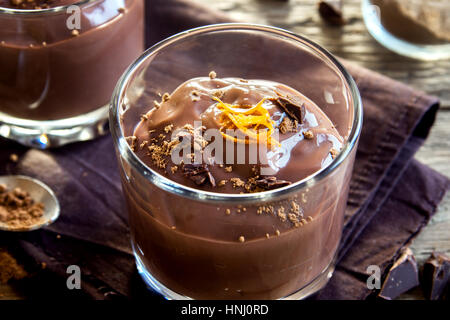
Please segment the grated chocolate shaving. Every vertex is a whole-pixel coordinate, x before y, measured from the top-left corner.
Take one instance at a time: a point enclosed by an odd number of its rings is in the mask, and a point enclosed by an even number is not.
[[[208,165],[204,164],[185,164],[183,167],[183,174],[187,177],[193,181],[198,185],[201,185],[207,182],[209,182],[213,188],[214,187],[216,186],[215,180],[211,173],[210,173]]]

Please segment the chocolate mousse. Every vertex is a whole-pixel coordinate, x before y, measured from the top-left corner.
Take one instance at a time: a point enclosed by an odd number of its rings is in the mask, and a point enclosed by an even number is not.
[[[309,99],[287,86],[263,80],[246,80],[230,78],[221,79],[205,77],[190,80],[178,87],[172,94],[163,96],[161,102],[154,102],[157,106],[143,116],[134,133],[135,152],[147,165],[179,183],[203,190],[224,193],[253,192],[257,189],[273,189],[262,185],[260,171],[263,168],[275,175],[277,180],[296,182],[316,172],[330,163],[333,159],[335,152],[341,149],[343,139],[325,114]],[[255,119],[262,130],[266,124],[258,118],[267,117],[267,121],[279,135],[278,141],[271,146],[265,155],[261,155],[252,165],[248,159],[244,159],[244,163],[236,164],[239,150],[235,150],[233,161],[226,161],[227,145],[228,137],[225,137],[223,157],[219,159],[213,155],[206,160],[209,173],[213,176],[215,181],[227,181],[218,187],[213,183],[200,183],[189,178],[187,165],[172,164],[170,148],[175,148],[180,136],[191,135],[194,141],[194,133],[198,133],[200,148],[206,147],[208,142],[199,135],[209,129],[222,130],[225,121],[230,121],[227,110],[222,107],[225,103],[238,111],[230,114],[234,122],[242,108],[253,108],[262,102],[263,115],[257,110],[253,113],[242,116],[242,122]],[[245,154],[250,154],[253,141],[245,144]],[[234,184],[231,180],[240,179],[244,184]],[[201,127],[195,127],[193,122],[201,122]],[[177,134],[171,135],[175,130],[181,131]]]
[[[196,299],[272,299],[285,297],[306,286],[330,267],[341,236],[344,209],[351,171],[351,167],[331,176],[329,180],[286,197],[267,202],[213,206],[194,200],[181,201],[176,196],[143,182],[128,171],[134,183],[124,183],[134,248],[140,262],[156,280],[174,292]],[[153,101],[139,123],[134,123],[134,135],[127,137],[130,147],[145,165],[176,183],[204,192],[227,194],[256,194],[287,187],[327,167],[339,153],[345,141],[326,114],[312,101],[291,87],[267,80],[249,80],[237,78],[220,78],[212,71],[209,76],[190,79],[170,93],[161,94],[159,101]]]
[[[72,13],[63,10],[49,13],[46,9],[79,3],[73,0],[36,0],[32,1],[8,0],[0,0],[0,9],[33,10],[24,14],[0,13],[0,99],[0,112],[13,117],[31,120],[57,120],[70,118],[88,113],[107,105],[117,80],[125,69],[144,50],[144,0],[115,1],[99,1],[86,5],[80,4],[80,28],[68,28],[67,23]]]

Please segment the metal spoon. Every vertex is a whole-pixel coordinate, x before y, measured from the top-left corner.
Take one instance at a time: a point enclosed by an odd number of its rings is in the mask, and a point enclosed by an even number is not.
[[[0,230],[7,231],[30,231],[38,229],[51,224],[59,217],[60,211],[59,203],[53,191],[44,183],[36,179],[30,177],[18,175],[13,175],[9,176],[0,176],[0,184],[5,184],[9,191],[17,187],[29,193],[31,197],[36,203],[40,202],[44,204],[44,214],[38,223],[22,228],[12,227],[5,223],[0,222]]]

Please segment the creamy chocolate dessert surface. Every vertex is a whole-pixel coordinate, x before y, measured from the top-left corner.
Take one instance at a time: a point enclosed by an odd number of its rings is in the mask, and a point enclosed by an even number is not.
[[[171,95],[165,94],[160,102],[155,102],[155,107],[143,116],[131,139],[136,154],[150,167],[181,184],[204,190],[223,193],[236,193],[262,191],[279,187],[301,180],[327,166],[341,149],[343,140],[328,117],[309,99],[293,89],[278,83],[262,80],[246,80],[235,78],[214,78],[204,77],[190,80],[181,85]],[[225,133],[225,129],[237,129],[230,119],[238,118],[248,126],[245,128],[258,128],[263,130],[267,124],[278,138],[273,138],[264,151],[259,151],[260,144],[255,140],[247,143],[237,142],[223,135],[223,143],[224,149],[221,157],[216,153],[203,157],[204,166],[174,163],[170,152],[177,152],[177,144],[183,136],[188,135],[196,148],[203,152],[212,139],[200,136],[210,128]],[[293,114],[279,103],[285,102],[292,103],[291,108],[297,115]],[[233,146],[234,157],[227,160],[228,146]],[[249,154],[262,153],[252,164]],[[259,102],[262,109],[251,114],[244,114],[249,110],[257,108]],[[207,171],[207,179],[201,179],[205,174],[195,174],[200,170]],[[243,151],[246,157],[239,163],[237,158]],[[232,114],[228,116],[225,104],[232,107]],[[259,120],[253,126],[247,122]],[[201,122],[196,129],[194,121]]]
[[[128,65],[141,54],[144,49],[144,0],[128,0],[124,1],[112,0],[99,2],[86,7],[81,6],[80,19],[81,29],[69,29],[66,24],[68,17],[67,12],[36,15],[25,19],[23,15],[0,14],[0,87],[0,112],[13,117],[30,120],[60,120],[82,115],[107,105],[117,81]],[[72,3],[74,1],[46,1],[50,5],[55,6]],[[5,5],[10,1],[3,1],[0,6]]]
[[[74,4],[80,2],[80,0],[0,0],[0,7],[16,9],[26,9],[24,10],[34,9],[38,10],[40,9],[44,9],[62,6]]]
[[[161,189],[125,165],[122,172],[123,186],[127,201],[133,245],[137,256],[151,275],[165,286],[179,294],[198,299],[272,299],[284,297],[304,287],[326,270],[332,262],[341,237],[344,212],[354,156],[354,151],[336,171],[311,187],[278,199],[247,205],[238,203],[218,204],[184,198]],[[134,127],[134,135],[127,138],[132,149],[147,166],[174,181],[199,190],[223,193],[259,193],[285,186],[307,177],[330,164],[342,148],[344,141],[330,120],[317,105],[299,92],[282,84],[264,80],[249,80],[234,78],[219,78],[212,72],[209,77],[194,78],[182,84],[170,94],[162,94],[160,100],[150,103],[149,110]],[[240,144],[246,153],[251,152],[251,145],[264,143],[268,148],[255,164],[225,164],[227,149],[220,158],[215,154],[200,164],[173,164],[169,154],[189,136],[194,138],[187,141],[191,151],[203,151],[214,142],[198,137],[197,133],[204,133],[211,129],[217,129],[224,144],[231,141],[236,155]],[[228,128],[256,128],[266,132],[273,132],[271,136],[251,136],[246,140],[238,140],[222,134]],[[194,120],[201,121],[201,127],[194,127]],[[269,168],[269,175],[262,175],[262,171]],[[125,111],[122,119],[124,125],[127,115]]]

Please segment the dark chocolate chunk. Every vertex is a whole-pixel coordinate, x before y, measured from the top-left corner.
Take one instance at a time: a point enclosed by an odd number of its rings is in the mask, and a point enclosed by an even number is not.
[[[286,96],[281,95],[277,92],[279,96],[278,98],[274,98],[270,99],[272,102],[276,103],[285,111],[288,116],[294,120],[298,121],[298,123],[302,124],[304,119],[305,113],[305,107],[303,102],[298,97]]]
[[[416,261],[411,250],[408,248],[402,250],[400,256],[390,268],[378,295],[381,298],[391,300],[419,285],[417,261]]]
[[[450,278],[450,258],[444,254],[440,253],[433,252],[424,265],[422,275],[422,284],[425,297],[430,300],[437,300],[443,297],[446,290],[448,290]]]
[[[207,181],[214,187],[216,186],[214,177],[212,175],[209,170],[209,169],[208,165],[204,164],[185,164],[183,167],[183,171],[184,175],[191,179],[193,181],[198,185],[202,185],[203,184]]]
[[[342,0],[323,0],[319,1],[318,8],[320,14],[323,20],[332,25],[341,26],[347,23],[343,17],[342,10]]]
[[[255,184],[257,185],[255,186],[265,190],[270,190],[280,188],[291,184],[291,182],[283,180],[279,180],[275,177],[267,177],[265,178],[256,180]]]

